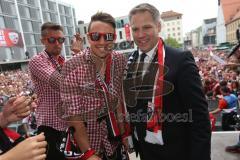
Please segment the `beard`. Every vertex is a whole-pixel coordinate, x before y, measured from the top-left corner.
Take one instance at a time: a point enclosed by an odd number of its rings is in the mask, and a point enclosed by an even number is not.
[[[55,48],[51,50],[47,50],[48,53],[54,56],[57,56],[61,54],[62,48]]]

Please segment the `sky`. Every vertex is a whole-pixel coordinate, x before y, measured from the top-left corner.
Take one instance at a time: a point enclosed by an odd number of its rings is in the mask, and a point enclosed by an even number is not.
[[[119,17],[128,15],[128,12],[135,6],[141,3],[149,3],[155,6],[159,9],[160,13],[171,10],[183,14],[182,20],[183,26],[183,32],[185,33],[197,28],[202,25],[204,19],[212,18],[217,17],[218,9],[218,0],[144,0],[89,0],[58,0],[65,3],[70,4],[75,8],[76,16],[76,20],[82,20],[86,23],[90,22],[90,17],[98,11],[101,11],[109,13],[114,17]]]

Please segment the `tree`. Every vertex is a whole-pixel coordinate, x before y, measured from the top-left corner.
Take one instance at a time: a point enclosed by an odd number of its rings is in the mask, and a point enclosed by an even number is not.
[[[167,40],[166,38],[164,42],[168,45],[175,48],[180,48],[183,46],[177,42],[176,39],[172,38],[173,37],[168,37]]]

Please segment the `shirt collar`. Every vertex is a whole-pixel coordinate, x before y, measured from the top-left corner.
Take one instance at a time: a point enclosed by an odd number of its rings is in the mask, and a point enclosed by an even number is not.
[[[152,48],[153,49],[146,53],[146,55],[151,59],[153,59],[155,54],[156,49],[155,51],[156,47],[157,49],[158,44],[158,43]],[[139,49],[138,48],[139,57],[141,57],[141,55],[143,52]]]

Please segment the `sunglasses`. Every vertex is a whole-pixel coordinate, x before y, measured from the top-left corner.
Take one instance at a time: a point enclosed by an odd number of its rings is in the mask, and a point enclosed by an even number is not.
[[[53,44],[57,43],[55,42],[58,41],[58,43],[62,44],[63,42],[64,44],[65,38],[63,37],[57,37],[59,38],[52,37],[48,37],[50,38],[46,38],[48,42],[48,43]]]
[[[92,41],[98,41],[102,38],[100,37],[103,37],[105,41],[114,41],[116,38],[116,34],[114,33],[105,33],[95,32],[91,32],[89,33],[88,34],[88,35]]]

